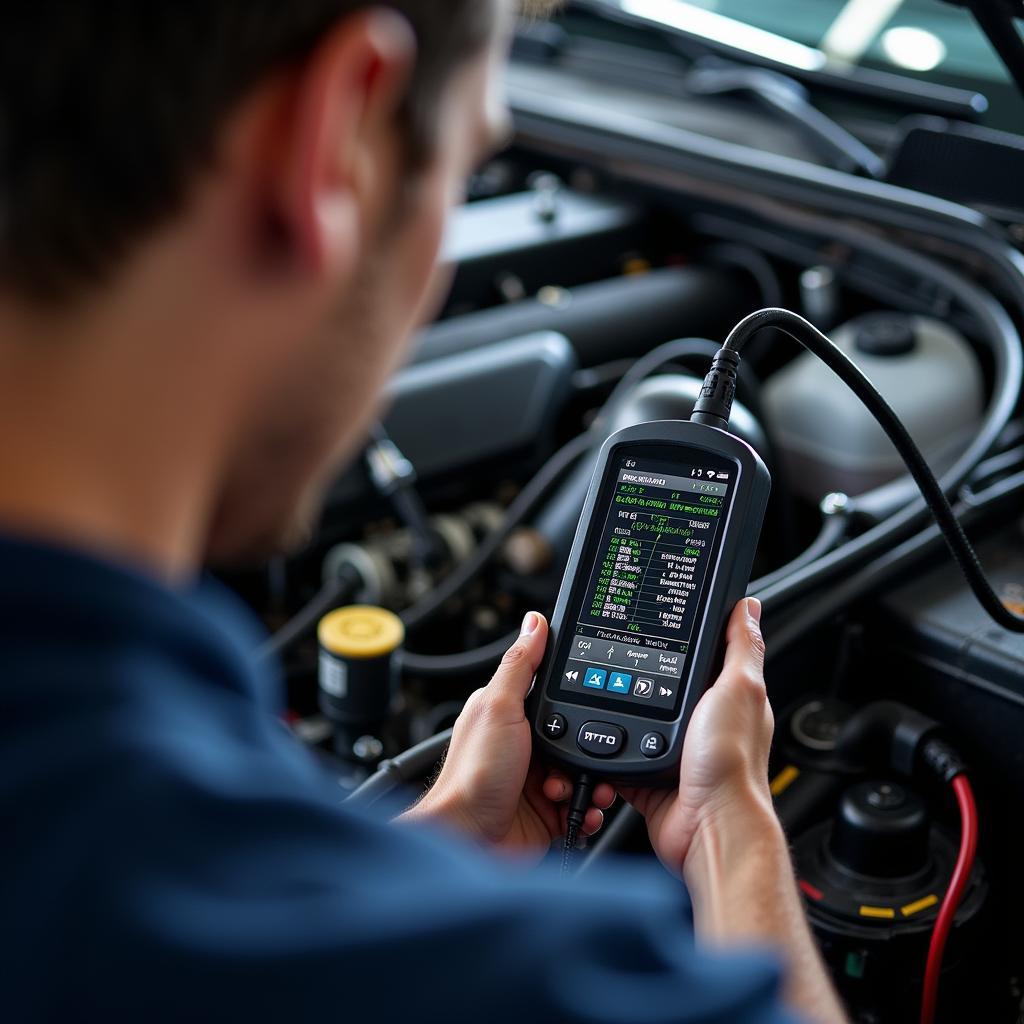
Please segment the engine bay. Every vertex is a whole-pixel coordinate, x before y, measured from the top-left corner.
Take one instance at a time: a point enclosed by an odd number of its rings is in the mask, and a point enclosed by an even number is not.
[[[653,115],[628,125],[596,94],[588,101],[552,71],[524,58],[513,68],[511,90],[519,130],[514,148],[478,172],[448,234],[445,257],[456,269],[450,297],[392,384],[381,426],[333,488],[315,539],[301,555],[230,581],[278,632],[265,654],[284,658],[292,729],[326,761],[348,793],[381,776],[415,795],[431,777],[449,730],[469,695],[486,682],[528,609],[551,613],[597,452],[612,431],[648,420],[688,418],[711,357],[733,325],[762,306],[799,310],[855,360],[890,403],[943,481],[1002,601],[1024,614],[1024,426],[1020,406],[1020,326],[1024,317],[1024,278],[1008,225],[996,229],[969,209],[895,184],[850,182],[832,169],[693,136]],[[904,1021],[914,1016],[931,928],[955,858],[958,824],[953,798],[878,743],[850,753],[850,723],[879,701],[933,721],[970,768],[981,823],[978,856],[951,933],[943,982],[944,1019],[1014,1020],[1021,1011],[1021,832],[1010,811],[1024,795],[1024,639],[994,624],[975,602],[897,455],[870,416],[830,373],[780,334],[764,333],[747,351],[732,428],[762,456],[775,481],[749,592],[764,601],[768,688],[777,719],[771,784],[820,946],[855,1021]],[[315,626],[330,609],[352,604],[392,610],[405,624],[399,678],[365,706],[331,696]],[[583,860],[652,856],[635,812],[620,802]]]

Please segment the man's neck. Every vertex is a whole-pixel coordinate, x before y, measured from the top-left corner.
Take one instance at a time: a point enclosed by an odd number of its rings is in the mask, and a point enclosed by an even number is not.
[[[171,348],[153,339],[160,326],[159,316],[148,323],[121,323],[115,336],[86,319],[72,326],[0,307],[0,479],[0,530],[81,548],[137,565],[168,582],[189,579],[201,561],[217,472],[226,440],[209,396],[198,393],[186,359],[164,358]]]

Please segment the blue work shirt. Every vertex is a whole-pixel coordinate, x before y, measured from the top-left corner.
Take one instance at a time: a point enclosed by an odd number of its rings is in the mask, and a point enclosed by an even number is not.
[[[128,568],[46,545],[0,538],[0,942],[0,1018],[9,1024],[31,1021],[165,1022],[485,1021],[489,1024],[556,1022],[781,1024],[778,969],[768,955],[715,956],[695,950],[681,886],[658,873],[620,865],[567,886],[551,872],[512,867],[439,832],[377,820],[346,808],[333,781],[280,723],[282,686],[252,655],[263,637],[259,624],[233,596],[213,584],[180,593]]]

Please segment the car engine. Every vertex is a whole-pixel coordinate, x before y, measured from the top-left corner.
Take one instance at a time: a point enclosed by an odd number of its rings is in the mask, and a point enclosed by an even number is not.
[[[328,763],[344,792],[368,801],[403,787],[411,801],[430,779],[468,694],[487,682],[526,610],[552,611],[598,449],[613,431],[639,422],[689,417],[710,360],[733,325],[762,306],[794,309],[831,336],[888,400],[938,476],[1003,603],[1024,615],[1024,430],[1020,331],[1024,318],[1024,198],[950,195],[921,158],[923,117],[907,126],[877,177],[846,165],[785,125],[769,132],[760,115],[708,92],[702,103],[677,104],[670,88],[678,53],[638,58],[635,45],[598,39],[583,3],[558,24],[522,28],[508,85],[518,128],[514,147],[479,171],[451,225],[444,256],[456,269],[450,297],[390,386],[382,419],[357,460],[337,479],[315,536],[301,555],[228,579],[275,631],[263,655],[283,659],[288,681],[289,726]],[[780,333],[763,332],[746,350],[732,427],[770,467],[774,486],[749,592],[763,600],[768,686],[777,721],[771,785],[820,947],[855,1021],[915,1020],[930,937],[957,858],[962,826],[953,791],[912,759],[910,737],[941,736],[944,754],[967,766],[977,805],[978,849],[950,929],[942,980],[943,1019],[1016,1020],[1022,1011],[1024,841],[1012,810],[1024,796],[1024,638],[995,624],[973,598],[903,463],[867,411],[832,373]],[[390,611],[401,620],[396,659],[365,652],[346,661],[318,643],[317,625],[330,610],[353,605]],[[581,860],[583,871],[606,857],[652,857],[637,815],[620,801]],[[953,89],[925,106],[929,117],[954,117]],[[648,79],[660,70],[669,78],[652,92]],[[1010,175],[1017,151],[998,155]]]

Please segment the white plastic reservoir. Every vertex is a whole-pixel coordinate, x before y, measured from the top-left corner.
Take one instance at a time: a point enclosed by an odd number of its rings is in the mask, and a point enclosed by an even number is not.
[[[893,313],[867,314],[837,329],[831,338],[860,368],[892,406],[936,472],[946,469],[976,433],[983,412],[984,388],[981,370],[968,342],[961,334],[937,319]],[[765,408],[795,493],[815,501],[836,490],[856,496],[904,475],[905,468],[895,449],[862,403],[823,362],[806,352],[770,379],[765,388]]]

